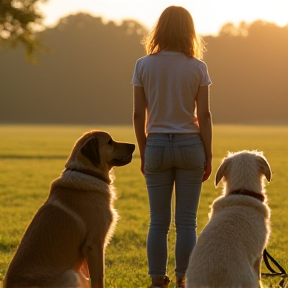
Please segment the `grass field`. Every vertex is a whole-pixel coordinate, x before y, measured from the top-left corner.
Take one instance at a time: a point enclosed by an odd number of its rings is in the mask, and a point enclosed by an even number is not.
[[[47,198],[51,182],[61,174],[68,156],[74,143],[84,132],[94,129],[107,130],[116,140],[136,143],[132,127],[124,126],[50,126],[0,125],[0,283],[3,279],[9,263],[25,229],[40,206]],[[228,151],[236,151],[246,149],[255,149],[263,151],[271,166],[273,172],[272,181],[267,187],[267,193],[272,214],[272,233],[267,249],[272,256],[288,271],[288,217],[287,212],[288,202],[287,198],[288,188],[288,126],[219,126],[215,125],[214,130],[214,153],[213,172],[211,177],[203,186],[198,216],[198,234],[202,230],[208,219],[209,207],[215,198],[221,194],[221,189],[215,189],[213,184],[215,171]],[[114,182],[118,196],[115,206],[121,217],[117,225],[115,234],[106,251],[106,287],[112,288],[145,287],[149,286],[149,278],[147,274],[146,245],[146,237],[149,221],[149,209],[144,179],[139,170],[140,166],[139,152],[136,150],[131,164],[114,170],[116,178]],[[170,242],[170,248],[168,272],[169,276],[173,278],[174,262],[173,252],[174,234],[175,230],[172,222],[169,236]],[[264,287],[277,287],[281,277],[269,277],[262,280]],[[267,272],[266,268],[262,265],[262,272]]]

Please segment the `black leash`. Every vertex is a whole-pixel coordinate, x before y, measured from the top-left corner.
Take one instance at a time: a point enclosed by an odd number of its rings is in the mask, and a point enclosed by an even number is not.
[[[262,276],[278,276],[284,278],[280,281],[279,286],[280,287],[284,287],[286,281],[285,280],[288,276],[284,268],[271,256],[265,248],[263,252],[263,259],[266,266],[271,273],[261,273]],[[278,272],[273,269],[269,262],[269,260],[277,267],[279,271]]]
[[[262,273],[263,276],[277,276],[286,277],[288,276],[284,268],[271,256],[265,248],[263,252],[263,259],[266,266],[269,270],[272,273]],[[275,271],[272,267],[269,262],[269,259],[279,270],[279,272]]]

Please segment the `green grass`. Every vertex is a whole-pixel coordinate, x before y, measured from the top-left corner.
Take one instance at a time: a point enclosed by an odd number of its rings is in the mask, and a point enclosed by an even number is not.
[[[136,143],[132,127],[125,126],[54,126],[0,125],[0,275],[0,281],[2,280],[16,248],[27,226],[37,210],[47,197],[51,182],[60,175],[72,147],[77,139],[85,132],[94,129],[104,130],[109,132],[115,140]],[[263,151],[271,166],[273,172],[272,181],[267,187],[267,193],[272,214],[271,222],[272,232],[267,249],[272,256],[288,271],[288,223],[287,210],[288,202],[287,198],[288,186],[288,126],[225,126],[215,125],[214,130],[214,151],[213,172],[210,179],[204,183],[200,203],[198,217],[198,234],[202,230],[208,219],[209,207],[215,198],[221,194],[221,188],[216,190],[213,183],[215,171],[228,151],[237,151],[245,149],[255,149]],[[120,216],[114,236],[106,251],[106,288],[146,287],[150,284],[147,273],[146,246],[146,237],[149,221],[149,208],[144,178],[140,172],[140,162],[138,149],[136,150],[131,165],[114,169],[116,178],[114,182],[118,197],[115,206]],[[173,223],[169,234],[170,248],[168,267],[169,276],[173,278],[174,263],[173,246],[175,240]],[[277,287],[281,277],[263,278],[264,287]],[[267,271],[262,264],[263,272]]]

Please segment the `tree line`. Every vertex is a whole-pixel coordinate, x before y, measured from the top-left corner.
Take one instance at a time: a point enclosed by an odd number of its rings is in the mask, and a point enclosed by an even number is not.
[[[55,123],[78,124],[131,124],[132,104],[132,87],[130,83],[136,60],[146,54],[140,42],[146,31],[142,25],[134,20],[125,20],[120,26],[112,22],[104,23],[100,17],[95,17],[82,13],[62,18],[56,26],[45,30],[37,34],[44,48],[41,52],[35,52],[39,63],[32,65],[25,60],[25,49],[18,47],[13,50],[5,48],[0,49],[0,65],[1,69],[0,86],[0,123]],[[288,124],[288,102],[288,25],[282,28],[272,23],[257,21],[250,24],[243,22],[236,26],[229,22],[221,28],[218,36],[204,36],[207,50],[204,54],[204,61],[208,64],[209,73],[213,83],[211,87],[211,104],[214,123],[269,124]]]

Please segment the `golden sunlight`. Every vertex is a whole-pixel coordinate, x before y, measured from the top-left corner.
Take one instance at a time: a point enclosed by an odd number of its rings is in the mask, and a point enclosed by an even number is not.
[[[251,22],[261,19],[268,22],[273,22],[280,26],[288,25],[287,9],[288,11],[288,2],[285,0],[225,0],[197,0],[193,1],[177,0],[161,0],[157,1],[153,0],[101,0],[97,1],[93,0],[75,0],[67,2],[66,0],[51,0],[38,6],[45,16],[45,24],[49,26],[56,24],[61,17],[80,12],[86,12],[96,16],[102,17],[104,22],[111,21],[119,23],[124,19],[132,19],[136,20],[150,29],[163,10],[170,5],[176,5],[185,7],[193,16],[196,28],[199,34],[207,35],[208,34],[217,34],[220,28],[225,24],[229,22],[238,23],[242,21]]]

